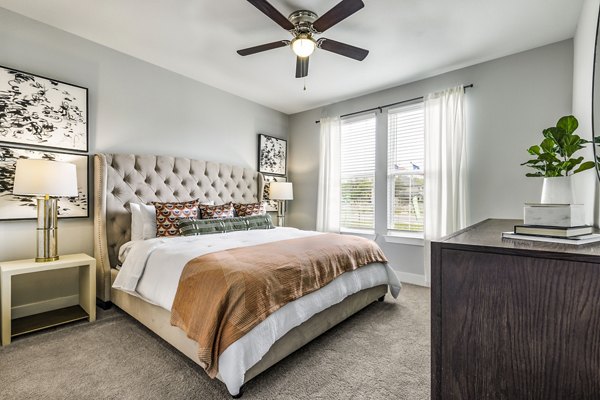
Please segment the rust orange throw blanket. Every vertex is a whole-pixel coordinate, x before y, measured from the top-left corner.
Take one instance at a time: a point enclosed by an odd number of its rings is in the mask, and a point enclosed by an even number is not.
[[[324,234],[299,238],[221,251],[200,256],[188,262],[183,270],[172,309],[171,323],[185,331],[188,337],[198,342],[199,359],[207,373],[214,378],[218,371],[218,357],[226,348],[284,305],[324,286],[343,273],[374,262],[387,262],[382,250],[372,241],[355,236],[332,234]]]

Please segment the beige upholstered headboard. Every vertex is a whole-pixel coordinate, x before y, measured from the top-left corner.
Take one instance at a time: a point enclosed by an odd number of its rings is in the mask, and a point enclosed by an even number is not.
[[[94,226],[95,244],[95,257],[97,261],[97,297],[104,301],[110,301],[110,268],[116,266],[119,247],[131,239],[131,216],[129,208],[129,202],[149,203],[155,201],[185,201],[195,199],[202,201],[214,201],[216,205],[228,202],[246,203],[262,201],[263,185],[263,177],[255,170],[224,164],[177,157],[117,154],[96,154],[94,158],[95,212]]]

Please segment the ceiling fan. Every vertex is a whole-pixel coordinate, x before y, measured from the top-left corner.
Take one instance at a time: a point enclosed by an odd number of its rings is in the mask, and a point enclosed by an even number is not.
[[[308,76],[309,57],[317,47],[322,49],[360,61],[364,60],[370,51],[326,38],[314,39],[313,35],[319,35],[364,7],[362,0],[343,0],[319,18],[316,13],[306,10],[295,10],[287,19],[269,3],[265,0],[247,0],[253,5],[292,35],[292,40],[282,40],[236,51],[239,55],[245,56],[290,45],[297,57],[296,66],[296,78],[302,78]]]

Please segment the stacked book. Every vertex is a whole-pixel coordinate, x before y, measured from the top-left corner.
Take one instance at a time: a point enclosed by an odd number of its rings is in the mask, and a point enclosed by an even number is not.
[[[594,233],[594,227],[585,224],[585,210],[583,205],[579,204],[549,204],[527,203],[524,208],[524,224],[520,225],[514,225],[514,232],[503,232],[502,238],[525,240],[572,244],[577,245],[592,243],[600,241],[600,234]]]

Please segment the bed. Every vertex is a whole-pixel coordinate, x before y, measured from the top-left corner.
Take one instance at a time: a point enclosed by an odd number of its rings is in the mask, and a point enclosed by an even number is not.
[[[177,327],[171,325],[171,312],[166,306],[135,293],[111,288],[119,273],[119,250],[131,240],[131,216],[129,206],[130,202],[147,203],[155,201],[185,201],[193,199],[221,204],[229,202],[242,203],[261,202],[263,197],[263,176],[251,169],[224,164],[178,157],[123,154],[98,154],[94,156],[95,213],[94,217],[95,255],[97,262],[97,294],[100,304],[114,304],[140,322],[197,364],[202,365],[198,357],[198,344]],[[219,371],[216,378],[224,382],[233,397],[241,397],[244,384],[313,339],[374,301],[381,300],[390,287],[395,297],[400,289],[400,284],[387,265],[374,263],[340,277],[316,292],[293,301],[275,312],[266,320],[226,349],[219,358]],[[267,322],[280,325],[278,334],[268,341],[259,339],[261,330]],[[298,323],[280,322],[306,309],[312,310]],[[286,228],[276,228],[278,234],[297,236],[304,232]],[[273,236],[270,231],[255,236]],[[316,304],[326,308],[313,310]],[[354,272],[362,274],[360,280]],[[141,249],[144,244],[135,243]]]

